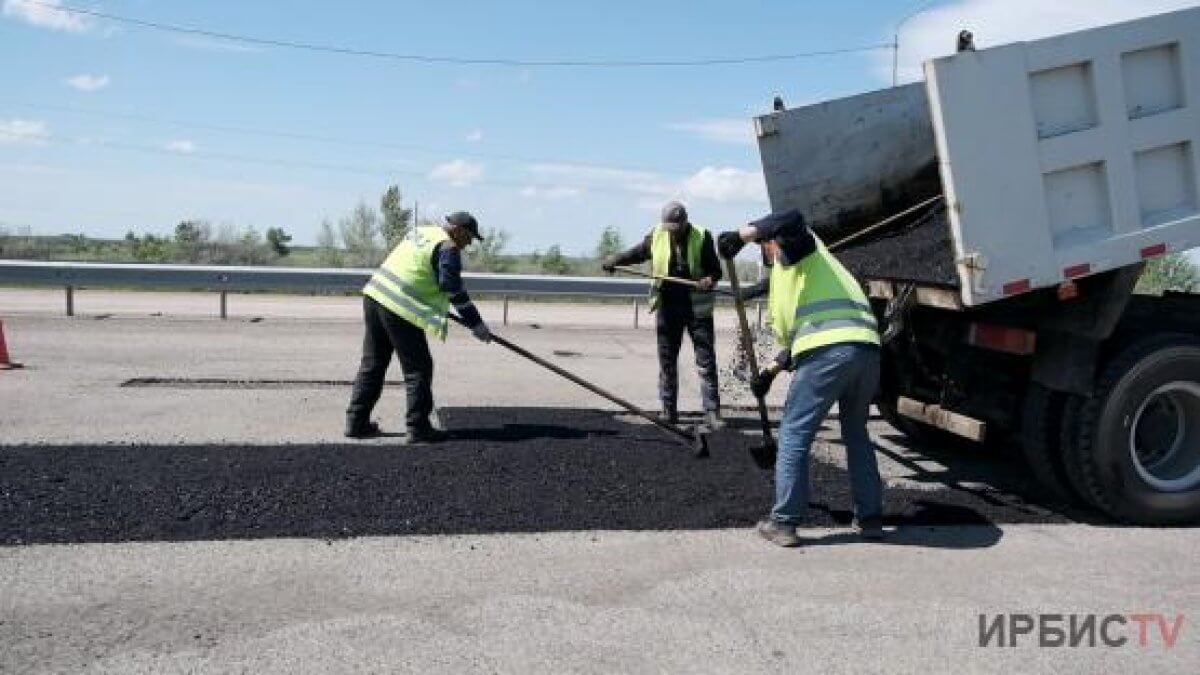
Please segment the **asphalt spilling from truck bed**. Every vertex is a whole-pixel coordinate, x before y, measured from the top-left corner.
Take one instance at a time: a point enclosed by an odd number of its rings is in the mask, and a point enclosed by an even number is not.
[[[910,222],[863,239],[835,253],[839,260],[855,275],[863,278],[892,280],[957,288],[960,284],[956,270],[950,227],[945,205],[939,204]]]
[[[730,428],[710,436],[711,458],[699,460],[652,425],[629,423],[613,412],[571,409],[521,408],[443,409],[453,439],[441,444],[417,446],[384,443],[300,445],[156,445],[0,446],[0,544],[248,539],[284,537],[334,538],[371,535],[450,534],[584,530],[686,530],[750,526],[770,508],[772,477],[754,467],[746,449],[759,439]],[[917,489],[888,489],[885,508],[887,523],[902,527],[1066,521],[1051,510],[1031,506],[1023,496],[932,485]],[[851,519],[846,471],[835,464],[813,461],[809,527],[848,525]]]

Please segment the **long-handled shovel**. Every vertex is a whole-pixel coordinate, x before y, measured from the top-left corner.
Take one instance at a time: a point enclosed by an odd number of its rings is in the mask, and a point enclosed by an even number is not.
[[[699,289],[699,283],[693,280],[669,276],[661,276],[648,273],[633,268],[622,266],[617,266],[613,268],[622,273],[654,280],[677,284],[697,289]],[[724,289],[714,287],[707,291],[723,295],[732,296],[731,292]]]
[[[709,457],[707,437],[698,426],[690,432],[661,420],[654,415],[637,407],[625,400],[566,370],[493,333],[490,339],[495,343],[559,375],[612,402],[630,412],[647,420],[666,432],[693,451],[696,458]],[[453,314],[448,314],[449,318],[460,325],[467,325],[461,318]]]
[[[742,348],[748,361],[752,377],[757,378],[759,373],[754,342],[746,316],[744,304],[740,292],[740,285],[734,260],[728,258],[724,260],[727,274],[729,278],[739,323],[739,332]],[[767,406],[764,397],[757,397],[757,404],[763,435],[763,446],[751,446],[750,451],[755,464],[765,471],[774,467],[777,453],[776,445],[771,432]]]

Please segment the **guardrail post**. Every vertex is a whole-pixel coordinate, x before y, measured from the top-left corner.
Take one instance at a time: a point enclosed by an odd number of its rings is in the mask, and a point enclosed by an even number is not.
[[[636,330],[639,326],[639,322],[640,300],[635,298],[634,303],[634,315],[633,326]]]
[[[227,291],[223,290],[219,292],[220,299],[219,302],[219,313],[220,319],[224,320],[227,319]]]
[[[509,302],[509,296],[504,294],[503,299],[503,320],[502,325],[507,326],[508,324]]]
[[[74,317],[74,287],[71,285],[66,285],[65,288],[66,316],[70,317]]]

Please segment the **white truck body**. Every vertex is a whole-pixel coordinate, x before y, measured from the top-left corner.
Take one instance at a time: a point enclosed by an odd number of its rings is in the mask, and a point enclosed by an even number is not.
[[[772,209],[800,208],[818,231],[860,227],[929,195],[921,177],[934,165],[947,205],[962,304],[975,306],[1139,262],[1167,252],[1181,252],[1200,246],[1200,7],[1046,39],[960,53],[925,63],[925,85],[910,85],[756,118],[761,156]]]

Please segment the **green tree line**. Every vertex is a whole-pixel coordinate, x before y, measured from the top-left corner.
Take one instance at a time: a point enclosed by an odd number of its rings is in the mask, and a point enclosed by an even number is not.
[[[1194,263],[1184,255],[1175,253],[1163,256],[1150,261],[1143,272],[1135,291],[1143,294],[1158,295],[1169,291],[1182,292],[1200,292],[1200,271]]]
[[[16,259],[81,261],[88,262],[136,262],[261,265],[273,264],[291,254],[291,236],[281,228],[268,228],[264,233],[253,227],[237,228],[228,224],[215,229],[208,221],[188,219],[177,224],[172,234],[136,233],[131,230],[120,240],[91,238],[83,234],[68,234],[53,236],[36,236],[24,228],[14,234],[0,227],[0,257]]]

